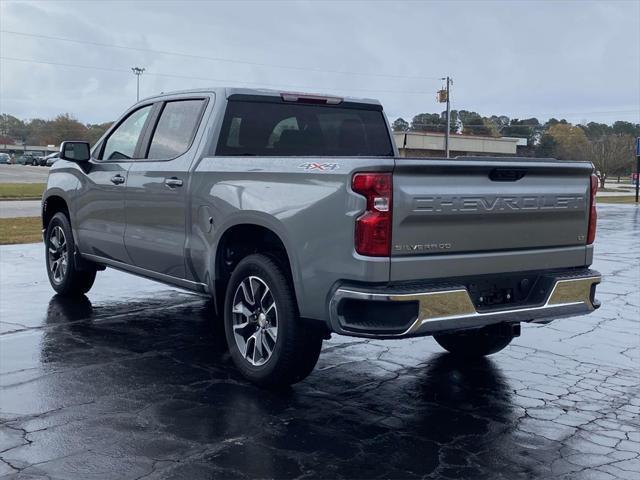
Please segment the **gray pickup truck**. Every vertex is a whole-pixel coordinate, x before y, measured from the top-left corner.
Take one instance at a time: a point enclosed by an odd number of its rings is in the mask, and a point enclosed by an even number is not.
[[[472,359],[504,349],[519,332],[520,322],[547,322],[557,318],[589,313],[599,306],[593,295],[601,274],[588,268],[592,261],[596,219],[595,198],[597,184],[591,163],[522,158],[460,157],[453,159],[399,157],[381,105],[377,101],[259,90],[219,88],[165,94],[138,102],[117,121],[92,149],[85,142],[63,142],[59,159],[51,169],[42,206],[47,271],[52,287],[61,295],[80,295],[90,290],[98,270],[111,267],[212,297],[234,362],[245,378],[262,385],[287,385],[305,378],[315,367],[323,341],[332,333],[378,339],[396,339],[430,335],[450,353]]]

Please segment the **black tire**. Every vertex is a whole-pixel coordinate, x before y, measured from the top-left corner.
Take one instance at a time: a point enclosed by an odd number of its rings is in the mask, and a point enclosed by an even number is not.
[[[436,342],[446,350],[457,357],[466,358],[477,358],[485,356],[501,351],[510,344],[514,336],[506,332],[502,325],[491,325],[480,329],[434,335]]]
[[[225,296],[224,317],[225,333],[230,353],[235,364],[245,378],[258,385],[268,387],[286,386],[301,381],[309,375],[315,366],[322,346],[322,334],[300,320],[294,293],[291,283],[277,258],[261,254],[252,254],[243,259],[234,270],[228,283]],[[247,307],[243,313],[234,312],[234,298],[237,306],[241,304]],[[236,330],[238,334],[234,334],[234,326],[244,324],[248,326]],[[275,324],[276,341],[269,332]],[[262,312],[255,315],[255,325],[248,313]],[[258,358],[256,359],[256,344],[260,344]],[[247,296],[253,297],[254,303],[247,301]],[[242,282],[248,288],[243,291],[241,286]],[[255,337],[253,341],[253,349],[251,349],[251,337]],[[244,352],[240,349],[244,346]]]
[[[95,280],[96,274],[96,269],[77,269],[74,259],[75,246],[70,223],[65,213],[57,212],[47,226],[45,237],[45,260],[48,277],[52,287],[58,294],[67,296],[82,295],[90,290]],[[58,267],[54,267],[56,260]],[[62,237],[65,243],[61,242]]]

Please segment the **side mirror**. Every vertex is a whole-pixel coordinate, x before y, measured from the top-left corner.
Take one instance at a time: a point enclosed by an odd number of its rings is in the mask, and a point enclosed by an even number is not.
[[[61,143],[60,150],[60,159],[71,161],[79,163],[88,161],[90,158],[90,146],[88,142],[76,141],[66,141]]]

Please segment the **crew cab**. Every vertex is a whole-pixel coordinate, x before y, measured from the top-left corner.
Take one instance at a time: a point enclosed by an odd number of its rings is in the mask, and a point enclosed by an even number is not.
[[[133,105],[92,148],[85,142],[63,142],[59,160],[51,167],[42,206],[47,271],[53,290],[64,295],[82,295],[92,287],[97,271],[110,267],[212,297],[235,365],[246,378],[261,385],[287,385],[302,380],[314,369],[323,341],[333,333],[375,339],[397,339],[430,335],[451,354],[471,358],[498,352],[520,333],[520,322],[548,322],[556,318],[590,313],[599,306],[594,294],[601,275],[591,269],[596,225],[595,195],[598,184],[590,162],[498,157],[400,158],[381,104],[374,100],[231,88],[217,88],[158,95]]]

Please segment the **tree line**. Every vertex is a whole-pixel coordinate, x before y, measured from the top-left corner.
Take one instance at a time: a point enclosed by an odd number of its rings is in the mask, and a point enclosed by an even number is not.
[[[574,125],[564,119],[560,120],[553,118],[542,124],[536,117],[522,119],[512,118],[502,115],[482,116],[476,112],[452,110],[450,118],[450,133],[467,135],[499,137],[515,137],[527,139],[527,147],[518,150],[519,155],[556,158],[562,160],[588,160],[594,163],[603,188],[608,177],[619,177],[629,175],[634,169],[636,137],[640,137],[640,125],[625,121],[615,121],[612,125],[594,122]],[[402,118],[396,119],[391,126],[395,132],[427,132],[444,133],[446,129],[446,112],[439,113],[422,113],[415,115],[410,123]]]
[[[104,133],[110,126],[112,122],[97,124],[83,124],[69,114],[65,113],[48,120],[38,118],[25,121],[9,114],[0,114],[0,145],[35,145],[40,146],[57,145],[66,140],[75,140],[86,141],[93,145]]]
[[[450,133],[457,134],[498,137],[502,136],[527,138],[527,147],[518,152],[522,155],[544,157],[552,157],[562,160],[588,160],[594,162],[603,187],[608,177],[628,176],[633,170],[635,155],[635,138],[640,136],[640,124],[617,120],[612,125],[594,122],[574,125],[564,120],[551,119],[542,124],[537,118],[516,119],[502,115],[482,116],[477,113],[464,110],[451,110]],[[25,121],[9,114],[0,114],[0,144],[15,145],[59,145],[62,141],[71,139],[87,141],[93,145],[113,123],[85,124],[66,113],[48,120],[38,118]],[[431,132],[444,133],[446,129],[446,113],[419,113],[409,122],[400,117],[391,124],[394,131]]]

